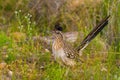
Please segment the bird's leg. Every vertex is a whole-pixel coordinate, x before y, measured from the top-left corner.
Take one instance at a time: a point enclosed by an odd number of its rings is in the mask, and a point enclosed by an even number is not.
[[[66,70],[65,75],[66,76],[67,76],[70,70],[69,66]]]

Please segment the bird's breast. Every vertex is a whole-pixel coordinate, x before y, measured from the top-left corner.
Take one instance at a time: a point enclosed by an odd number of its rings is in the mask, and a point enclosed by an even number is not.
[[[63,45],[61,42],[58,42],[54,41],[52,47],[52,51],[55,58],[55,59],[59,59],[65,57],[66,56],[64,52]]]

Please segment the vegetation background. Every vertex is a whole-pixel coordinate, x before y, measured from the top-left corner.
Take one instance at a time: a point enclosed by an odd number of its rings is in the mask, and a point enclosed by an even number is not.
[[[0,0],[0,80],[120,80],[120,0],[65,0]],[[84,63],[82,64],[74,70],[70,70],[67,75],[66,72],[69,70],[65,67],[62,67],[54,61],[55,60],[51,58],[51,51],[47,49],[46,44],[42,41],[39,39],[34,41],[34,37],[39,36],[49,36],[51,31],[54,29],[54,25],[59,22],[63,28],[65,33],[66,32],[77,31],[78,33],[82,33],[83,38],[78,36],[78,40],[74,43],[75,45],[79,44],[82,40],[98,22],[108,15],[110,15],[109,23],[107,27],[95,38],[83,52],[82,58],[84,59]]]

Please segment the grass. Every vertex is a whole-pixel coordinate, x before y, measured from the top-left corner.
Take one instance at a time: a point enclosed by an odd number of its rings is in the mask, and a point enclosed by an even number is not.
[[[120,30],[119,26],[120,24],[119,20],[120,16],[119,12],[120,6],[119,1],[115,0],[111,1],[107,0],[104,0],[97,5],[92,5],[86,2],[83,7],[79,6],[75,10],[74,8],[68,9],[68,4],[66,4],[61,8],[59,16],[55,15],[50,15],[48,12],[48,16],[45,12],[46,8],[43,8],[43,13],[38,22],[37,21],[35,17],[35,13],[33,12],[30,14],[31,11],[24,5],[26,5],[28,1],[21,0],[18,2],[14,1],[16,0],[11,0],[5,1],[1,0],[0,3],[0,16],[1,14],[0,20],[0,24],[1,28],[0,29],[0,78],[1,80],[5,80],[9,78],[13,80],[120,80],[120,53],[119,55],[120,49],[119,34]],[[111,15],[109,24],[108,25],[89,45],[83,52],[82,59],[83,57],[84,63],[76,67],[73,69],[66,67],[61,66],[57,63],[54,60],[50,51],[46,51],[45,44],[43,46],[42,41],[34,41],[32,37],[40,35],[44,36],[49,35],[49,33],[53,28],[55,22],[56,24],[56,21],[60,22],[61,24],[64,28],[64,32],[67,31],[74,31],[83,32],[85,37],[89,32],[92,28],[93,24],[95,26],[100,20],[108,14],[110,14]],[[79,38],[75,45],[79,44],[81,39]],[[12,71],[12,77],[10,73],[8,72]],[[6,65],[1,64],[6,62]],[[25,2],[24,4],[22,3]],[[48,19],[51,18],[50,20]]]

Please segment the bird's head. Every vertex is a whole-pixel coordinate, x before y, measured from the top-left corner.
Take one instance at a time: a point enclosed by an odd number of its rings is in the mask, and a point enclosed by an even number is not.
[[[61,31],[53,31],[53,37],[56,39],[63,40],[63,35]]]

